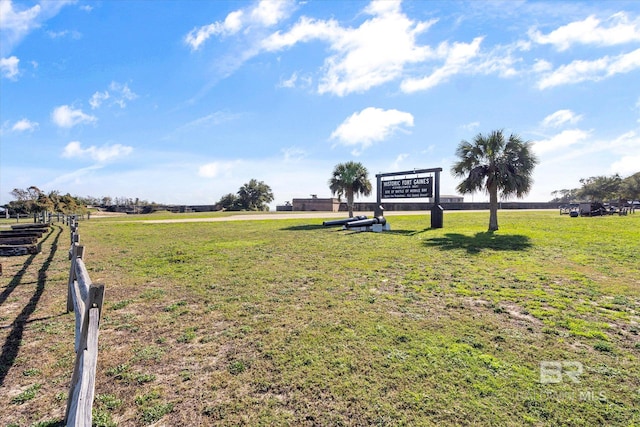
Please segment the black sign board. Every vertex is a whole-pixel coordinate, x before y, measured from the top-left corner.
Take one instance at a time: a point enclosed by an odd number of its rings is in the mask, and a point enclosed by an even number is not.
[[[400,198],[429,198],[433,197],[433,184],[432,177],[424,177],[420,178],[398,179],[385,180],[381,181],[382,187],[381,198],[385,199]]]

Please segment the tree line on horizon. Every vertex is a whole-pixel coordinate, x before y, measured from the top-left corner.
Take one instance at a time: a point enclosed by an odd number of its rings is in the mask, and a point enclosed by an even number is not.
[[[120,209],[137,213],[149,213],[158,209],[161,205],[154,202],[149,202],[138,198],[120,197],[113,198],[109,196],[101,197],[86,196],[86,197],[73,196],[69,194],[61,195],[59,191],[54,190],[47,193],[35,186],[31,186],[25,189],[16,188],[10,192],[14,199],[2,206],[7,214],[13,216],[18,215],[29,215],[47,212],[70,214],[86,214],[89,210],[89,206],[100,207],[107,210],[116,211]],[[274,198],[271,188],[262,181],[252,179],[241,187],[236,194],[230,193],[222,197],[217,204],[219,210],[269,210],[268,203],[272,202]]]
[[[538,160],[533,152],[531,141],[523,141],[517,134],[511,134],[507,137],[502,130],[495,130],[484,135],[479,133],[470,141],[462,140],[456,150],[457,161],[451,167],[452,174],[462,180],[455,189],[463,195],[480,191],[488,193],[490,198],[489,209],[490,213],[489,232],[498,230],[497,214],[499,198],[504,200],[513,196],[521,198],[528,194],[533,183],[532,174]],[[85,213],[88,205],[146,207],[141,212],[153,211],[155,204],[137,199],[104,197],[100,199],[90,197],[82,198],[68,194],[62,195],[57,191],[46,193],[34,186],[25,189],[14,189],[11,193],[16,199],[3,207],[11,214],[28,214],[46,211],[68,213]],[[553,191],[551,202],[566,203],[585,200],[602,202],[616,200],[640,200],[640,171],[624,179],[618,174],[611,176],[599,176],[581,179],[582,188]],[[367,169],[361,163],[351,161],[336,165],[328,182],[332,194],[346,197],[350,218],[353,214],[354,197],[371,195],[372,188]],[[274,196],[270,186],[262,181],[252,179],[239,188],[238,192],[225,194],[217,203],[218,209],[233,211],[268,211]]]
[[[54,190],[47,193],[36,186],[31,186],[25,189],[15,188],[10,193],[14,199],[2,206],[9,215],[29,215],[44,212],[49,212],[69,214],[84,214],[88,212],[88,206],[99,206],[107,209],[112,208],[120,207],[144,210],[150,210],[158,204],[137,198],[119,197],[113,198],[109,196],[102,197],[84,196],[73,196],[69,193],[62,195],[60,191]]]
[[[618,173],[610,176],[595,176],[578,180],[583,185],[579,188],[556,190],[550,194],[555,197],[550,202],[565,203],[579,202],[582,201],[617,202],[621,201],[625,202],[640,200],[640,171],[623,179]]]
[[[86,201],[76,196],[72,196],[68,193],[63,195],[57,190],[46,193],[35,186],[31,186],[25,189],[14,188],[10,193],[15,199],[2,206],[9,215],[27,215],[45,212],[55,212],[67,214],[81,213],[85,213],[87,209]]]

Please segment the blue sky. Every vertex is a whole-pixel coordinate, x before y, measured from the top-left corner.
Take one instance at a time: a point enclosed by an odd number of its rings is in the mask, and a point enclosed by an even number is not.
[[[459,141],[499,128],[531,141],[540,161],[535,171],[533,189],[525,200],[547,201],[554,190],[579,187],[579,178],[617,173],[627,176],[640,170],[640,1],[468,1],[210,1],[0,1],[0,204],[11,200],[10,190],[35,185],[43,190],[97,197],[129,197],[162,203],[211,204],[255,177],[271,186],[275,196],[274,206],[297,197],[330,197],[327,181],[335,164],[355,159],[367,167],[374,182],[376,173],[443,167],[441,194],[454,194],[458,182],[449,172]],[[485,194],[474,194],[474,201],[487,200]]]

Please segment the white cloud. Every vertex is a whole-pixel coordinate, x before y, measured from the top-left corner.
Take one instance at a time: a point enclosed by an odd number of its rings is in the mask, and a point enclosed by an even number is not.
[[[26,10],[14,10],[13,6],[12,0],[7,1],[0,1],[0,25],[2,29],[1,45],[7,44],[6,48],[10,51],[14,44],[18,43],[24,36],[39,25],[36,21],[41,12],[41,5],[36,5]]]
[[[483,37],[477,37],[470,43],[457,42],[450,45],[446,42],[442,43],[438,48],[438,56],[446,58],[444,65],[437,69],[427,77],[419,78],[409,78],[404,80],[401,85],[401,89],[405,92],[410,93],[421,90],[425,90],[433,87],[448,80],[450,76],[457,74],[469,67],[471,60],[478,56]]]
[[[475,121],[470,123],[462,125],[461,128],[466,131],[474,131],[480,126],[480,122]]]
[[[405,159],[409,157],[409,155],[405,153],[402,153],[397,156],[393,162],[390,167],[391,170],[397,170],[401,169],[401,166]]]
[[[237,160],[233,161],[216,161],[205,164],[200,166],[198,171],[198,175],[205,178],[217,178],[222,176],[228,178],[232,177],[234,170],[243,170],[241,161]]]
[[[239,28],[234,25],[229,25],[227,22],[232,14],[230,14],[225,22],[217,22],[197,28],[192,29],[185,37],[185,43],[189,45],[192,50],[198,50],[203,43],[212,36],[217,35],[227,35],[236,33]],[[236,14],[242,12],[233,12]]]
[[[128,84],[121,84],[114,81],[110,83],[109,90],[111,91],[110,95],[113,99],[113,103],[116,104],[122,108],[126,107],[126,102],[134,100],[139,96],[129,89]]]
[[[617,74],[627,73],[640,68],[640,48],[629,53],[623,54],[613,57],[606,56],[599,59],[590,61],[582,60],[576,60],[566,65],[560,67],[554,71],[544,76],[538,83],[538,89],[544,89],[565,84],[573,84],[585,81],[599,81]]]
[[[290,88],[294,88],[298,79],[298,75],[294,72],[288,79],[283,80],[280,82],[279,87]]]
[[[112,81],[108,89],[103,92],[98,91],[93,94],[89,101],[92,109],[99,108],[106,100],[111,100],[110,105],[117,105],[121,108],[125,108],[127,102],[135,99],[139,96],[131,90],[126,83],[124,84]]]
[[[519,74],[519,71],[514,67],[518,62],[522,62],[522,58],[514,58],[511,52],[505,53],[501,51],[505,48],[499,46],[499,47],[493,49],[488,53],[483,55],[480,52],[478,61],[472,61],[465,67],[460,68],[461,72],[469,74],[484,74],[482,75],[496,74],[503,78],[510,78]]]
[[[577,145],[571,149],[566,150],[561,153],[555,153],[545,159],[543,163],[547,165],[554,164],[570,165],[577,164],[586,166],[592,170],[591,175],[607,174],[613,168],[607,165],[619,161],[623,158],[635,158],[640,156],[640,136],[634,131],[629,131],[612,139],[591,139],[591,132],[575,131],[565,131],[549,140],[555,140],[557,149]],[[546,153],[553,150],[554,144],[550,144],[542,151]],[[534,142],[534,151],[538,152],[535,147],[539,142]]]
[[[167,134],[163,139],[174,139],[185,133],[202,131],[229,121],[235,120],[242,115],[225,111],[217,111],[204,116],[200,117],[193,120],[178,127],[173,131]]]
[[[16,56],[12,56],[8,58],[0,58],[0,72],[4,78],[8,78],[14,81],[19,73],[19,60]]]
[[[394,109],[386,110],[372,107],[368,107],[360,112],[356,112],[346,119],[331,135],[331,139],[337,139],[342,145],[351,146],[360,146],[360,150],[354,150],[354,155],[367,148],[375,142],[382,141],[398,130],[403,130],[402,126],[413,126],[414,122],[414,118],[410,113],[399,111]]]
[[[95,116],[89,115],[83,112],[79,109],[73,109],[67,105],[62,105],[54,109],[51,115],[52,120],[57,126],[65,128],[70,128],[76,125],[84,123],[94,123],[98,120]]]
[[[206,127],[214,126],[233,120],[237,119],[240,115],[222,111],[219,111],[212,113],[194,120],[178,128],[178,131],[183,131],[191,129],[196,129]]]
[[[537,73],[541,73],[549,71],[553,68],[553,65],[549,62],[545,60],[541,59],[536,59],[534,64],[532,68],[533,72]]]
[[[376,86],[400,77],[406,64],[421,62],[432,54],[430,48],[416,45],[416,37],[427,29],[437,21],[415,22],[401,12],[399,2],[388,1],[384,2],[373,2],[363,11],[372,17],[356,28],[343,28],[334,20],[323,21],[303,17],[286,33],[276,32],[262,42],[262,48],[268,51],[275,51],[290,47],[298,43],[319,40],[328,42],[334,54],[324,60],[323,76],[318,87],[318,93],[330,93],[342,96],[354,92],[362,92]]]
[[[560,133],[548,139],[544,140],[533,141],[533,150],[538,154],[545,154],[549,152],[563,149],[574,145],[584,141],[590,136],[589,132],[578,129],[571,130],[565,130]]]
[[[640,155],[640,136],[634,131],[629,131],[610,141],[599,143],[596,148],[611,151],[623,155],[634,155],[632,156]]]
[[[103,91],[105,92],[96,92],[94,93],[89,101],[89,103],[92,109],[96,109],[96,108],[100,107],[103,102],[109,99],[110,96],[108,91]]]
[[[624,156],[619,160],[615,162],[611,166],[611,174],[619,173],[623,176],[633,174],[640,171],[640,154],[633,156]]]
[[[591,176],[609,175],[615,173],[623,175],[630,173],[629,168],[634,172],[639,171],[637,159],[640,159],[640,137],[633,132],[628,132],[610,140],[589,138],[563,152],[551,153],[542,159],[534,172],[534,188],[530,200],[548,200],[549,196],[552,191],[564,188],[575,188],[580,187],[579,180]],[[633,159],[636,159],[635,170],[634,169]]]
[[[289,11],[291,7],[291,2],[279,0],[261,0],[256,7],[251,10],[250,14],[252,21],[260,24],[266,27],[272,26],[278,23],[289,15]]]
[[[279,30],[262,41],[261,46],[265,51],[276,51],[291,47],[298,43],[308,42],[314,40],[321,40],[331,42],[340,40],[346,31],[340,27],[338,23],[334,20],[325,21],[308,18],[303,16],[289,31],[283,34]]]
[[[192,30],[184,40],[196,51],[212,35],[224,36],[234,34],[242,35],[249,47],[242,51],[220,61],[222,74],[227,75],[247,60],[262,52],[276,52],[291,48],[297,44],[318,41],[328,44],[329,55],[324,59],[317,82],[317,93],[322,94],[333,94],[339,96],[363,92],[391,81],[402,79],[401,89],[406,92],[425,90],[448,81],[454,74],[496,74],[502,77],[512,77],[519,73],[515,65],[523,60],[513,53],[529,49],[530,41],[520,41],[507,45],[498,45],[486,53],[480,52],[483,36],[477,37],[470,42],[443,42],[436,48],[418,43],[418,38],[436,23],[437,19],[422,21],[413,20],[402,12],[401,1],[373,1],[362,10],[364,21],[353,27],[344,26],[334,19],[323,20],[302,16],[291,28],[276,31],[267,37],[255,37],[255,28],[264,28],[265,24],[281,22],[290,12],[289,3],[280,2],[279,13],[269,14],[273,19],[265,21],[255,18],[261,6],[251,9],[242,9],[236,20],[230,20],[231,14],[224,20]],[[280,81],[278,87],[294,87],[302,82],[306,86],[310,86],[313,80],[309,78],[301,79],[298,73],[294,71],[289,77]],[[427,61],[435,62],[426,72],[423,64]],[[228,21],[241,22],[237,25],[230,25]]]
[[[37,122],[32,122],[28,119],[24,118],[15,123],[11,129],[11,130],[15,132],[20,132],[29,131],[31,132],[35,130],[40,126]]]
[[[532,40],[539,44],[551,44],[559,51],[563,51],[569,49],[572,45],[577,44],[605,46],[609,46],[640,41],[640,18],[631,22],[624,12],[620,12],[611,16],[608,20],[608,25],[602,25],[602,22],[594,16],[590,16],[582,21],[577,21],[558,28],[545,36],[537,30],[530,30],[529,35]]]
[[[33,30],[40,27],[42,23],[58,14],[63,7],[76,1],[77,0],[70,0],[44,1],[29,8],[25,8],[21,6],[14,8],[14,3],[10,0],[2,0],[0,3],[0,49],[2,55],[8,54],[18,44]]]
[[[230,36],[238,33],[244,28],[248,26],[255,26],[261,28],[273,26],[282,20],[288,17],[291,11],[294,6],[294,2],[290,0],[261,0],[258,4],[251,8],[243,9],[234,11],[228,14],[224,21],[217,21],[210,24],[192,29],[185,37],[184,41],[193,51],[198,50],[211,36]]]
[[[66,145],[62,154],[62,157],[69,158],[89,158],[100,163],[103,163],[121,157],[129,155],[133,151],[132,147],[119,144],[109,145],[104,145],[101,147],[91,146],[87,148],[83,148],[80,142],[76,141],[73,141]]]
[[[283,159],[285,163],[294,162],[298,162],[306,157],[306,151],[300,148],[296,147],[290,147],[281,150],[283,154]]]
[[[66,37],[70,37],[75,40],[82,38],[82,34],[79,32],[75,30],[64,30],[60,31],[47,31],[47,34],[50,38],[55,39]]]
[[[582,119],[582,115],[577,115],[570,110],[564,109],[563,110],[559,110],[548,116],[543,119],[541,123],[542,127],[558,127],[568,123],[569,124],[575,124]]]
[[[427,58],[431,53],[429,47],[416,46],[416,37],[436,21],[428,23],[416,23],[395,9],[370,8],[368,12],[376,14],[374,18],[362,24],[359,28],[342,33],[342,37],[332,43],[332,49],[338,53],[326,59],[324,65],[325,73],[318,88],[319,93],[331,93],[342,96],[352,92],[363,92],[373,87],[395,79],[402,75],[405,64],[419,62]]]
[[[103,169],[104,165],[99,164],[95,164],[90,166],[82,168],[57,176],[53,179],[45,184],[44,188],[61,188],[69,187],[69,185],[76,186],[80,186],[84,184],[91,183],[90,185],[97,186],[100,179],[96,179],[95,173]],[[89,192],[85,192],[86,195]]]

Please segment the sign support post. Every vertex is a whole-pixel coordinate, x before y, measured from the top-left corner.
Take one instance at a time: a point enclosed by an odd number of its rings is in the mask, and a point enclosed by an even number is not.
[[[434,175],[435,187],[434,203],[431,209],[431,228],[443,228],[443,209],[440,203],[440,173],[442,170],[442,168],[437,168],[440,170],[436,170]]]

